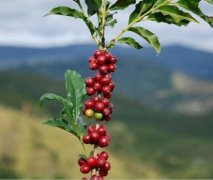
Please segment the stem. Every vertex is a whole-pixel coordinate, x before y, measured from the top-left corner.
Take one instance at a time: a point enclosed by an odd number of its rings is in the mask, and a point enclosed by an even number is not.
[[[107,0],[104,0],[103,4],[102,19],[102,35],[101,39],[102,43],[102,48],[105,48],[105,29],[106,19],[107,11],[106,7],[107,3]]]
[[[82,140],[81,139],[82,148],[83,146],[84,153],[86,156],[87,157],[88,157],[86,149],[84,144]]]

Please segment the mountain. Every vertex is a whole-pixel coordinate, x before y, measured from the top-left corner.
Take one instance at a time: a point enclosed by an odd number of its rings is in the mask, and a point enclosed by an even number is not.
[[[212,101],[213,97],[213,93],[202,93],[213,83],[213,54],[179,46],[164,47],[161,54],[157,56],[154,51],[149,48],[139,51],[131,48],[117,47],[111,51],[119,58],[118,67],[118,72],[113,75],[115,80],[118,85],[116,89],[116,94],[129,97],[134,100],[138,100],[140,103],[152,105],[154,107],[166,110],[179,111],[186,113],[204,113],[213,109],[213,105]],[[85,45],[76,45],[64,47],[40,49],[27,48],[5,47],[0,47],[0,61],[1,59],[0,69],[18,69],[26,72],[47,75],[63,81],[63,74],[68,69],[72,69],[77,71],[85,77],[91,75],[91,71],[88,70],[88,64],[87,60],[92,54],[96,47],[92,45],[89,44]],[[178,88],[182,81],[185,82],[193,81],[195,85],[193,87],[202,85],[199,91],[187,93]],[[190,89],[190,82],[185,85]],[[177,77],[179,77],[177,82]]]

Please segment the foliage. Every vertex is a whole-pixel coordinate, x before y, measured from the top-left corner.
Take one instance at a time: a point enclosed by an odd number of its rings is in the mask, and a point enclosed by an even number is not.
[[[176,1],[172,0],[141,0],[138,2],[135,0],[118,0],[114,3],[108,0],[84,0],[87,6],[87,10],[84,9],[80,0],[73,0],[79,7],[79,9],[73,9],[69,7],[60,6],[55,8],[50,11],[47,15],[56,15],[69,16],[75,18],[82,19],[85,23],[89,29],[92,37],[95,41],[99,48],[106,48],[108,49],[114,47],[118,43],[124,43],[139,49],[143,47],[136,40],[131,37],[123,37],[123,34],[129,31],[138,35],[145,40],[155,49],[158,54],[161,50],[159,41],[157,36],[149,30],[143,28],[139,23],[145,21],[154,21],[160,23],[164,23],[171,24],[179,26],[186,26],[192,22],[198,23],[197,19],[192,16],[197,15],[207,22],[213,28],[213,18],[203,13],[199,6],[202,0],[180,0]],[[106,26],[114,27],[117,22],[117,17],[116,19],[115,14],[127,8],[131,5],[135,7],[133,11],[129,16],[129,21],[127,27],[123,28],[106,46],[105,44],[105,30]],[[97,17],[97,24],[94,24],[91,20],[92,15]],[[213,5],[213,0],[204,0],[209,3]]]

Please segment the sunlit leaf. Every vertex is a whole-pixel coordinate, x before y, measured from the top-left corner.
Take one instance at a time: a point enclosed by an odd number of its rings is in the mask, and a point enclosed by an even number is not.
[[[137,49],[139,49],[143,48],[136,40],[130,37],[124,37],[120,39],[119,38],[118,42],[121,43],[127,44]]]

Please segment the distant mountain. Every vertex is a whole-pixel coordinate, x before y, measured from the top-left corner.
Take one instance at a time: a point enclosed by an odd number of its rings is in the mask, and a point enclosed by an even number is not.
[[[213,54],[199,51],[188,48],[177,46],[170,46],[164,48],[158,57],[152,49],[148,48],[139,51],[132,48],[117,47],[111,51],[119,58],[118,67],[118,72],[113,75],[116,83],[117,83],[116,93],[136,100],[144,104],[150,104],[155,107],[167,110],[199,112],[208,111],[213,109],[213,105],[212,101],[213,93],[206,94],[202,92],[211,85],[213,80]],[[18,69],[24,71],[46,75],[62,80],[64,72],[68,69],[73,69],[81,73],[85,77],[91,75],[91,71],[88,70],[88,58],[96,48],[95,46],[89,44],[87,45],[76,45],[64,47],[40,49],[26,48],[4,47],[0,47],[0,69]],[[185,88],[190,90],[191,80],[193,83],[193,87],[201,85],[200,81],[206,81],[199,91],[187,93],[178,88],[182,81],[187,83]],[[198,79],[200,83],[195,83]]]

